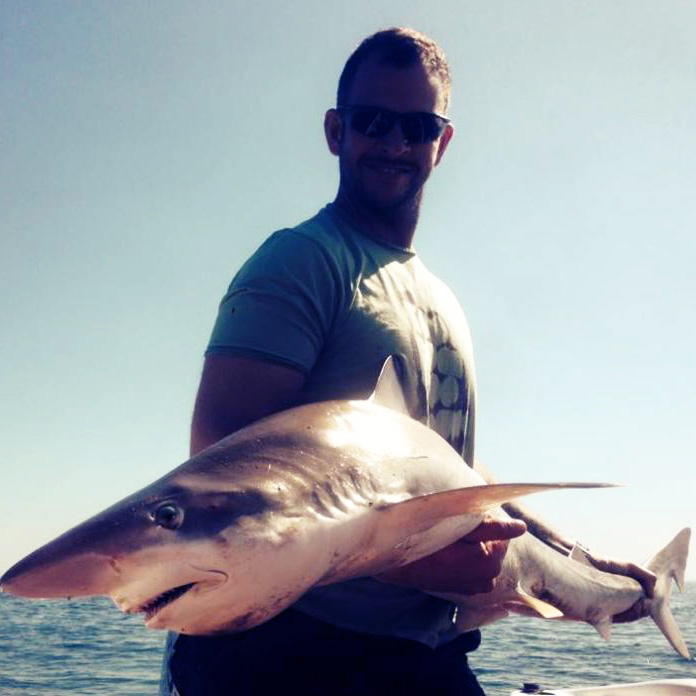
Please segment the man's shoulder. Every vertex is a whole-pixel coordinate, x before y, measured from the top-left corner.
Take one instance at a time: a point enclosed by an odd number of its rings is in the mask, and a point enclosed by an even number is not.
[[[316,270],[317,264],[330,268],[342,276],[355,266],[356,258],[360,254],[355,241],[337,221],[330,210],[330,206],[326,206],[315,215],[293,227],[283,228],[272,233],[261,245],[246,264],[256,265],[258,262],[280,264],[287,268],[291,266],[305,267],[305,271]]]
[[[275,243],[290,247],[315,247],[329,254],[340,254],[345,252],[347,240],[344,232],[338,224],[330,210],[330,206],[325,206],[317,214],[293,227],[288,227],[273,233],[269,238]]]

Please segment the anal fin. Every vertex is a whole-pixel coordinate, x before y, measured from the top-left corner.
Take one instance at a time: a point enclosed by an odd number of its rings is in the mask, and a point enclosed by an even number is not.
[[[605,616],[594,621],[590,623],[597,631],[603,639],[607,641],[611,640],[613,624],[611,616]]]

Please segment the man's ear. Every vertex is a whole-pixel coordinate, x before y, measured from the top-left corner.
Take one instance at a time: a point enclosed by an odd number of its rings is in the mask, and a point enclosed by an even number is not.
[[[338,156],[340,152],[340,147],[343,130],[343,123],[340,114],[337,110],[332,108],[326,112],[324,120],[324,128],[327,144],[329,149],[332,154]]]
[[[452,124],[447,124],[441,136],[438,144],[438,148],[435,160],[435,166],[438,165],[454,133],[454,129]]]

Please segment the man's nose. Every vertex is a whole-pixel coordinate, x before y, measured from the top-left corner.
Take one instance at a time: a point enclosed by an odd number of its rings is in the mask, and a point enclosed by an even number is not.
[[[402,154],[410,149],[410,145],[406,139],[402,130],[400,122],[396,122],[389,132],[379,139],[379,146],[382,151],[387,152],[391,154],[398,155]]]

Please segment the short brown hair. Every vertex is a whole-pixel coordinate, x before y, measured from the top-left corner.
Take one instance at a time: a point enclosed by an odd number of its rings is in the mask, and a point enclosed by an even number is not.
[[[337,106],[347,106],[346,100],[359,66],[367,59],[376,55],[380,63],[399,68],[406,68],[420,62],[429,74],[436,76],[440,83],[445,101],[445,108],[449,105],[451,82],[451,73],[445,54],[438,44],[424,34],[414,29],[396,27],[379,31],[363,40],[347,60],[339,80],[337,94]]]

